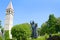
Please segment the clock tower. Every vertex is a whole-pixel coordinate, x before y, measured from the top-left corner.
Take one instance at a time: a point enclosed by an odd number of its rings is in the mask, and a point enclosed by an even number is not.
[[[12,38],[11,31],[11,29],[13,25],[13,20],[14,10],[12,5],[12,1],[10,1],[10,2],[6,9],[6,16],[5,20],[4,31],[8,31],[7,30],[9,31],[9,38]]]

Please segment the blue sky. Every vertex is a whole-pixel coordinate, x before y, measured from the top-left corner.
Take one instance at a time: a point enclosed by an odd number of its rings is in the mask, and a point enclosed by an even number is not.
[[[13,5],[15,13],[14,11],[14,25],[24,23],[28,22],[26,23],[28,23],[32,20],[33,20],[37,23],[38,23],[39,28],[40,27],[42,23],[46,22],[47,21],[50,14],[54,14],[56,17],[60,17],[60,0],[12,0]],[[2,24],[4,27],[4,23],[6,14],[6,9],[10,1],[11,0],[0,0],[0,20],[2,20]]]

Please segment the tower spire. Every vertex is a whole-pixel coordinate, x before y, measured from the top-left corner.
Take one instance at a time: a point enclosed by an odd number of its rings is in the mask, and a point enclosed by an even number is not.
[[[7,7],[7,9],[13,9],[12,0],[10,0],[10,2]]]

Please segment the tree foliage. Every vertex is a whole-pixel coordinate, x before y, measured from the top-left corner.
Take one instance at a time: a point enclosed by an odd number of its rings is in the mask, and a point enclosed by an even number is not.
[[[30,24],[26,23],[22,24],[20,24],[13,26],[13,27],[11,31],[13,37],[16,38],[18,39],[16,40],[27,40],[27,37],[28,39],[31,35],[31,33]]]
[[[56,32],[60,32],[60,18],[57,18],[56,25],[55,24]]]
[[[48,21],[47,21],[41,25],[40,31],[40,35],[44,35],[45,33],[50,34],[56,33],[60,32],[60,18],[56,18],[53,14],[50,14],[49,17]]]
[[[40,35],[44,35],[47,31],[47,23],[43,23],[40,30]]]
[[[1,36],[0,35],[0,40],[3,40]]]
[[[6,30],[4,35],[5,39],[6,40],[10,39],[9,38],[9,30]]]
[[[0,28],[2,28],[1,23],[1,19],[0,22]]]

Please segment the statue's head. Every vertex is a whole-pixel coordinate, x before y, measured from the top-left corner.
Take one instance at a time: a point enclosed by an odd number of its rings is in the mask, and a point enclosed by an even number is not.
[[[34,21],[32,21],[32,24],[34,24]]]
[[[30,21],[30,24],[33,25],[34,23],[34,21]]]

